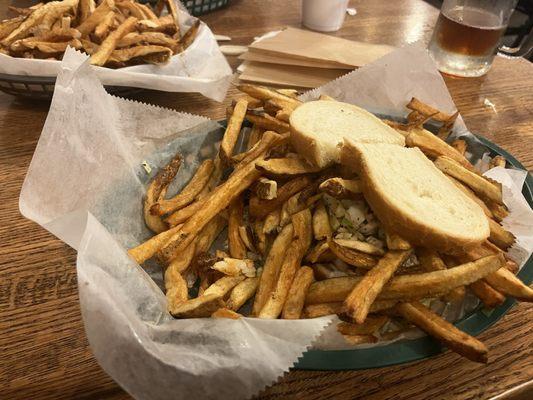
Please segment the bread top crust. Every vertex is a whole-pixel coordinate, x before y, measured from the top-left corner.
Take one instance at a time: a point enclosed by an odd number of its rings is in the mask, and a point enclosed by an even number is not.
[[[342,144],[345,137],[357,142],[366,143],[392,143],[404,146],[405,142],[405,137],[384,123],[370,112],[351,104],[336,101],[318,100],[305,103],[296,108],[291,114],[290,118],[291,134],[291,142],[298,152],[311,163],[320,167],[325,167],[334,163],[339,163]]]
[[[362,181],[362,190],[367,201],[385,227],[403,237],[413,244],[448,252],[460,251],[483,242],[490,235],[488,222],[480,206],[462,192],[418,149],[403,148],[399,146],[383,144],[362,144],[346,141],[342,149],[341,162],[345,165],[355,168]],[[413,163],[409,168],[405,168],[408,163]]]

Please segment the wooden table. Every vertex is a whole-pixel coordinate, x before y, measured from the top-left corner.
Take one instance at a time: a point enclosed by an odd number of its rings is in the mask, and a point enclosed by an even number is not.
[[[21,186],[47,114],[48,103],[19,100],[0,93],[0,325],[0,399],[130,399],[97,364],[87,343],[81,320],[76,283],[75,252],[39,226],[21,217],[18,210],[18,198]],[[399,366],[363,371],[330,372],[292,371],[276,384],[262,392],[260,399],[460,399],[515,398],[531,398],[533,387],[532,304],[516,305],[500,322],[479,336],[491,348],[489,365],[478,365],[449,352],[427,360]],[[533,166],[533,67],[528,61],[497,58],[490,74],[480,79],[446,79],[457,106],[471,130],[484,135],[514,155],[530,170]],[[439,11],[429,4],[418,0],[393,1],[352,1],[358,12],[355,17],[348,17],[342,30],[335,34],[351,39],[399,46],[414,40],[428,40]],[[299,2],[278,0],[233,0],[231,7],[203,17],[215,33],[230,35],[236,44],[248,44],[256,35],[288,25],[299,26]],[[198,95],[145,92],[134,98],[214,118],[223,118],[225,107],[236,94],[232,88],[224,104],[208,101]],[[485,97],[495,104],[495,110],[483,105]],[[5,11],[5,2],[0,7],[0,17]],[[237,65],[237,60],[231,59],[231,65]]]

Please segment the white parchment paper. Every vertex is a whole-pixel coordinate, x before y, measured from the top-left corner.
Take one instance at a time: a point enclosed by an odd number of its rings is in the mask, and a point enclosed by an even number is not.
[[[232,70],[221,51],[213,34],[207,25],[202,22],[194,42],[184,52],[174,55],[167,64],[161,65],[144,64],[117,69],[113,69],[102,67],[94,67],[99,78],[104,85],[117,86],[123,86],[173,92],[196,92],[218,101],[223,101],[232,79]],[[26,76],[53,77],[57,75],[61,68],[61,61],[17,58],[0,53],[0,73]],[[180,29],[184,33],[190,28],[196,19],[190,15],[182,4],[176,0],[178,9]]]
[[[139,399],[237,399],[248,398],[274,381],[292,366],[307,348],[318,342],[320,348],[343,348],[333,327],[316,342],[323,331],[336,317],[294,321],[249,319],[231,320],[196,319],[192,320],[174,320],[166,313],[164,296],[152,278],[158,272],[143,270],[127,256],[126,249],[150,236],[142,220],[141,201],[146,185],[158,167],[165,164],[179,148],[185,160],[177,178],[178,183],[186,181],[199,163],[199,150],[212,145],[220,135],[219,124],[206,118],[121,99],[108,95],[83,54],[69,49],[62,62],[50,111],[21,192],[20,211],[78,250],[77,267],[81,307],[88,338],[93,352],[102,367],[133,396]],[[322,92],[384,114],[405,115],[404,106],[413,95],[451,113],[455,108],[441,78],[424,49],[409,45],[306,96],[310,98]],[[488,171],[505,185],[504,195],[511,212],[505,226],[519,237],[519,261],[524,261],[531,251],[531,212],[521,195],[520,171]],[[149,175],[141,165],[144,161],[154,170]],[[460,120],[458,132],[468,134]]]

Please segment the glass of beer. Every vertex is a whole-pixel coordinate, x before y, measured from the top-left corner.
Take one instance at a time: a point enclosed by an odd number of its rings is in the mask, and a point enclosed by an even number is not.
[[[498,48],[501,38],[508,24],[510,16],[518,0],[444,0],[428,49],[440,71],[448,74],[465,77],[475,77],[484,75],[488,72]]]

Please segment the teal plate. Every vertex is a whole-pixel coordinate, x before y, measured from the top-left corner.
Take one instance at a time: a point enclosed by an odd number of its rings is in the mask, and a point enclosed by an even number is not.
[[[420,339],[399,341],[389,345],[365,349],[327,351],[317,350],[306,351],[295,365],[294,369],[313,370],[354,370],[376,368],[400,364],[424,359],[439,354],[446,349],[431,337],[424,337]],[[494,324],[515,304],[515,300],[509,298],[504,304],[488,312],[480,307],[454,324],[459,328],[470,335],[476,336]],[[525,170],[524,166],[507,152],[481,136],[476,137],[491,151],[491,155],[502,155],[510,165],[517,169]],[[533,257],[531,257],[517,275],[523,282],[530,284],[533,279]],[[522,192],[529,205],[533,208],[533,177],[528,173]]]

